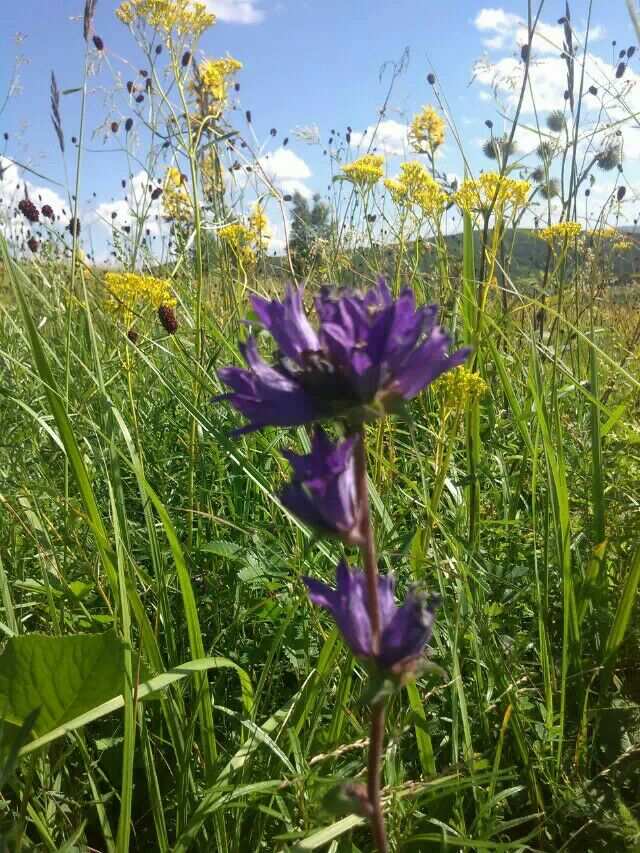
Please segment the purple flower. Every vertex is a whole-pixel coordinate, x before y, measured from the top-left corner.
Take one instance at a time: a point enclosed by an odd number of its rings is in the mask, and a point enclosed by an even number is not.
[[[303,578],[309,592],[310,601],[331,613],[351,650],[357,657],[374,659],[380,668],[396,673],[406,672],[415,666],[431,636],[435,617],[435,606],[427,604],[424,597],[410,591],[402,605],[396,606],[394,599],[394,580],[392,576],[378,576],[378,590],[382,633],[379,653],[374,657],[372,649],[371,624],[368,607],[366,576],[361,570],[351,571],[345,562],[341,560],[336,569],[336,590],[310,577]]]
[[[391,410],[401,401],[411,399],[442,373],[464,362],[470,352],[466,348],[449,355],[450,337],[436,324],[437,307],[433,305],[416,309],[413,291],[406,289],[394,301],[383,279],[363,296],[349,291],[338,293],[325,287],[315,302],[319,325],[315,330],[304,312],[301,289],[289,287],[283,301],[269,301],[255,296],[252,301],[254,310],[264,328],[269,331],[277,346],[274,365],[270,366],[259,357],[254,337],[250,337],[242,352],[249,368],[227,367],[220,371],[220,378],[233,390],[225,396],[249,421],[239,432],[249,432],[267,425],[294,426],[338,416],[358,423]]]
[[[324,431],[318,427],[312,441],[312,449],[310,455],[300,456],[286,450],[284,454],[292,466],[294,474],[292,483],[284,490],[281,497],[283,504],[309,526],[325,534],[338,536],[348,544],[358,544],[362,541],[361,516],[357,492],[353,449],[356,437],[350,438],[339,444],[333,444]]]

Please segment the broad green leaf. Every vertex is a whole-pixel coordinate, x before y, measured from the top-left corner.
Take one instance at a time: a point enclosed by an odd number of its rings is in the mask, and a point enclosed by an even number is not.
[[[199,547],[201,551],[229,559],[238,558],[241,547],[238,543],[222,540],[214,540]]]
[[[33,729],[36,735],[41,736],[123,692],[123,645],[112,630],[98,635],[79,635],[56,637],[35,634],[11,637],[0,657],[0,713],[5,720],[20,726],[38,708],[39,713]]]
[[[203,672],[210,669],[231,668],[240,674],[240,668],[232,661],[223,657],[208,657],[203,659],[188,661],[138,685],[136,692],[138,701],[155,698],[156,694],[172,685],[196,673]],[[26,745],[20,749],[20,756],[36,750],[58,738],[83,727],[109,714],[119,710],[124,707],[124,697],[120,694],[94,707],[66,722]],[[241,678],[241,689],[245,700],[246,685],[243,681],[249,677],[245,673]]]

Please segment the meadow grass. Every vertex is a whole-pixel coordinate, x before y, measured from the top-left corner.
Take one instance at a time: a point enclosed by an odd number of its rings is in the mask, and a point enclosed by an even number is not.
[[[551,153],[542,151],[543,179],[518,188],[530,176],[512,148],[520,107],[505,137],[492,140],[493,182],[452,188],[437,170],[437,136],[425,131],[429,198],[397,193],[398,205],[380,201],[376,162],[368,161],[335,180],[328,226],[300,267],[300,252],[269,260],[250,220],[239,218],[222,181],[225,158],[248,157],[220,107],[199,103],[196,121],[183,119],[208,92],[191,88],[186,48],[195,50],[196,36],[163,35],[154,24],[139,43],[155,64],[154,44],[167,45],[169,77],[151,67],[157,113],[151,134],[165,130],[189,180],[159,183],[183,212],[172,217],[172,250],[156,257],[144,242],[151,201],[143,191],[128,232],[113,226],[120,269],[136,274],[133,298],[82,254],[79,232],[48,231],[51,249],[23,250],[14,222],[2,243],[0,521],[0,628],[8,644],[0,660],[0,696],[3,702],[0,828],[4,850],[21,851],[364,851],[373,849],[364,817],[332,811],[325,798],[342,780],[364,780],[369,731],[363,666],[351,656],[332,623],[309,605],[301,575],[330,579],[343,547],[317,538],[285,510],[277,497],[289,474],[280,451],[291,443],[276,427],[234,438],[239,418],[222,402],[217,367],[238,362],[251,293],[279,296],[288,277],[305,278],[308,298],[327,280],[366,288],[383,272],[393,287],[412,286],[419,303],[439,303],[444,326],[474,348],[464,383],[437,382],[395,417],[366,426],[371,504],[382,570],[395,572],[401,590],[417,582],[442,597],[427,671],[389,700],[383,761],[383,803],[393,851],[631,851],[640,849],[640,693],[636,597],[640,574],[640,364],[637,284],[616,289],[616,253],[604,231],[623,199],[616,176],[607,207],[574,235],[556,227],[574,219],[586,169],[579,113],[564,117]],[[518,226],[558,160],[563,162],[559,212],[549,206],[543,224],[556,226],[545,245],[544,261],[521,281],[510,274]],[[155,317],[156,304],[140,290],[143,273],[169,282],[178,329],[167,330]],[[463,216],[459,239],[446,235],[445,208],[457,202]],[[284,197],[263,173],[257,196],[282,210]],[[162,147],[151,137],[144,169],[157,175]],[[91,68],[94,4],[86,4],[87,69]],[[392,232],[385,242],[374,229],[374,210]],[[297,449],[309,449],[308,431],[297,429]],[[244,230],[218,234],[222,225],[241,221]],[[78,155],[74,196],[80,198],[81,163]],[[507,182],[523,202],[502,197]]]

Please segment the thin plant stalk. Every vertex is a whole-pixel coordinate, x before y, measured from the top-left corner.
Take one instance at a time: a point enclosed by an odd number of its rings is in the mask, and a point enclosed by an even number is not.
[[[381,638],[381,622],[378,589],[378,572],[374,533],[370,517],[368,490],[365,436],[363,429],[356,444],[356,476],[362,514],[362,525],[363,541],[361,552],[367,583],[368,603],[372,637],[372,650],[374,655],[379,654]],[[368,800],[371,811],[370,820],[371,830],[377,850],[381,853],[388,853],[388,844],[380,795],[382,760],[384,744],[385,699],[377,699],[372,704],[367,784]]]

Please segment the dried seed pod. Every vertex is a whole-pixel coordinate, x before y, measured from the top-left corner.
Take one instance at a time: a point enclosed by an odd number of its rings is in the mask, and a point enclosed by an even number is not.
[[[161,324],[168,334],[172,335],[175,334],[178,328],[178,324],[175,312],[171,306],[161,305],[158,309],[158,317]]]

